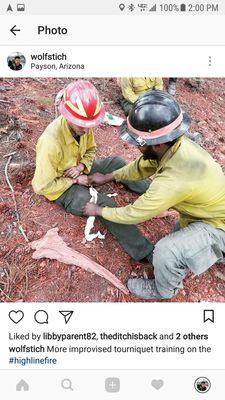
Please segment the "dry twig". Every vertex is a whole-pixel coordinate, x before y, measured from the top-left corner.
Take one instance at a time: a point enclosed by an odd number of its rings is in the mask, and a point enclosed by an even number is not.
[[[0,100],[1,103],[11,104],[11,102],[9,101],[4,100]]]
[[[8,174],[8,168],[12,159],[13,155],[11,155],[13,154],[9,155],[5,168],[4,172],[5,174],[5,178],[8,185],[12,194],[13,202],[14,202],[14,206],[18,228],[19,232],[21,233],[24,238],[26,242],[30,242],[29,241],[27,237],[21,224],[18,208],[17,202],[16,201],[14,189],[10,181]]]
[[[32,80],[36,81],[41,84],[44,85],[45,85],[45,82],[44,82],[38,78],[32,78]]]
[[[13,156],[15,153],[16,155],[16,152],[12,152],[12,153],[7,154],[2,157],[4,158],[8,158],[6,157]]]

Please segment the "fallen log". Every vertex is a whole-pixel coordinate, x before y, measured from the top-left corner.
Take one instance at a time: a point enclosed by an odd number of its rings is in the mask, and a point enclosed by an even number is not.
[[[31,257],[35,259],[46,258],[54,259],[66,264],[79,266],[86,271],[94,273],[106,279],[124,293],[129,294],[128,290],[116,276],[99,264],[93,261],[86,256],[69,247],[58,234],[58,228],[54,228],[47,231],[46,235],[40,239],[32,242],[30,244],[31,249],[36,250]]]

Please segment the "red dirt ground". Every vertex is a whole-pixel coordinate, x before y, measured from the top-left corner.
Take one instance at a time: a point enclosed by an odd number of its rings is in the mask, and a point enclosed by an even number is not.
[[[47,259],[36,261],[32,259],[32,252],[16,227],[14,205],[9,188],[5,180],[4,169],[7,159],[2,157],[7,154],[16,151],[11,163],[31,163],[31,166],[16,172],[10,169],[10,178],[14,188],[22,225],[30,241],[40,238],[52,227],[58,226],[60,234],[70,246],[88,256],[108,269],[125,283],[132,272],[140,276],[145,270],[148,274],[148,266],[133,261],[121,248],[109,232],[104,241],[97,239],[90,243],[83,244],[85,219],[67,214],[56,205],[33,193],[31,185],[33,170],[32,164],[35,159],[35,143],[45,127],[55,118],[54,105],[54,96],[65,84],[69,83],[69,79],[0,79],[0,85],[0,208],[0,301],[48,302],[135,302],[139,300],[131,296],[125,296],[100,277],[86,272],[75,266],[68,266]],[[207,79],[197,88],[190,87],[187,79],[179,79],[177,86],[177,98],[193,120],[192,131],[200,131],[203,136],[202,144],[225,168],[225,79]],[[170,301],[175,302],[225,301],[225,278],[223,265],[212,266],[209,271],[196,278],[190,274],[185,281],[184,289],[179,291],[178,295]],[[139,154],[137,149],[124,143],[118,138],[118,128],[103,125],[94,131],[98,148],[97,158],[113,155],[123,156],[127,161],[131,161]],[[124,117],[117,103],[120,93],[115,79],[90,79],[99,90],[109,112]],[[175,221],[174,216],[161,219],[155,219],[140,225],[142,232],[154,243],[171,231]],[[120,195],[116,199],[117,205],[125,205],[135,200],[136,195],[126,191],[121,185],[110,184],[100,189],[105,193],[116,192]]]

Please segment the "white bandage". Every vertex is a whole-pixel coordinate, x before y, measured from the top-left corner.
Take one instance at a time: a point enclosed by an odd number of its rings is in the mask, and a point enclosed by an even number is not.
[[[91,217],[88,217],[85,228],[85,239],[90,242],[96,238],[103,239],[105,239],[105,235],[101,234],[100,230],[96,233],[91,233],[92,228],[93,230],[95,218],[94,216],[89,216]],[[97,203],[97,199],[98,193],[93,187],[90,187],[89,190],[91,197],[90,202],[95,204]]]

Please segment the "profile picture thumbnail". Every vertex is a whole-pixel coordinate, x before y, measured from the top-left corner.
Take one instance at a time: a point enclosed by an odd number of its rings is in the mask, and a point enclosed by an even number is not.
[[[7,61],[8,66],[10,69],[15,71],[22,70],[26,63],[26,61],[25,57],[22,53],[18,52],[13,52],[8,56]]]
[[[211,386],[211,383],[208,378],[204,377],[198,377],[200,378],[196,379],[195,384],[195,388],[197,392],[201,393],[205,393],[209,391]]]

